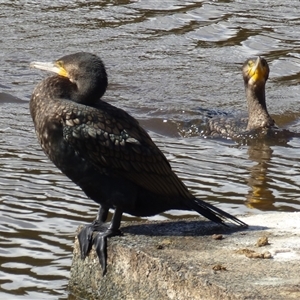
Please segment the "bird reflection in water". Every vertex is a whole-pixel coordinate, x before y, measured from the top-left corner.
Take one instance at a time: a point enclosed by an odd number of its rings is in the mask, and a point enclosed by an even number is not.
[[[200,118],[178,123],[178,129],[180,134],[185,137],[200,135],[207,138],[224,138],[233,140],[240,144],[247,144],[249,140],[273,136],[274,139],[283,139],[295,137],[300,137],[299,133],[279,128],[268,112],[266,101],[265,88],[269,75],[270,70],[267,61],[261,57],[250,58],[245,61],[242,68],[242,73],[244,81],[245,91],[248,109],[248,114],[241,114],[229,113],[218,110],[200,109],[199,114]]]
[[[255,163],[253,166],[249,167],[250,175],[248,179],[248,185],[250,189],[246,198],[246,205],[250,208],[256,208],[260,210],[273,210],[275,201],[275,197],[271,189],[270,184],[271,179],[268,175],[268,169],[270,165],[270,161],[273,153],[273,150],[269,144],[262,140],[256,142],[252,142],[248,147],[248,151],[249,159]]]

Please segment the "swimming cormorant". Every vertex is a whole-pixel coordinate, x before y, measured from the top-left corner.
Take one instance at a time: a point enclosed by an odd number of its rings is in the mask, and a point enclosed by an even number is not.
[[[245,61],[242,68],[242,72],[244,81],[248,110],[248,115],[242,116],[218,112],[214,114],[208,114],[209,111],[204,110],[204,114],[206,118],[207,123],[203,126],[200,125],[197,130],[202,136],[209,137],[220,137],[236,139],[249,136],[252,134],[260,134],[259,131],[264,130],[269,133],[269,129],[274,130],[278,129],[275,122],[269,114],[266,105],[265,86],[269,76],[269,67],[267,62],[264,58],[258,57],[256,59],[250,58]],[[194,128],[195,124],[188,126]],[[183,133],[187,131],[182,129]]]
[[[265,91],[265,86],[269,76],[269,67],[267,61],[259,56],[256,60],[252,59],[248,59],[243,65],[242,71],[245,87],[246,96],[247,100],[248,112],[248,120],[247,124],[246,131],[249,131],[261,128],[267,128],[276,127],[275,122],[271,117],[268,112],[266,104]]]
[[[37,85],[32,95],[30,103],[30,112],[34,123],[37,136],[43,150],[54,164],[67,176],[84,191],[86,195],[100,205],[97,219],[91,224],[85,227],[78,235],[81,251],[81,257],[85,258],[94,243],[104,274],[106,270],[106,255],[107,237],[121,234],[119,230],[122,213],[126,213],[136,216],[151,216],[171,209],[188,210],[194,210],[213,221],[222,224],[226,221],[230,221],[240,226],[247,226],[244,222],[214,206],[194,197],[183,183],[172,170],[170,165],[165,156],[154,143],[144,129],[139,125],[138,121],[123,110],[101,100],[107,86],[107,75],[104,65],[99,57],[89,53],[82,52],[62,57],[53,63],[45,63],[35,62],[30,65],[33,67],[54,72],[58,74],[47,78]],[[109,209],[114,209],[112,220],[108,227],[104,224],[107,218]],[[98,232],[93,239],[93,231]]]

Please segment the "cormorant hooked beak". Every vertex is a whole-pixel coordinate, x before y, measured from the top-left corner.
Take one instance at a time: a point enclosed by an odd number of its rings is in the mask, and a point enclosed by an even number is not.
[[[248,73],[250,78],[249,82],[250,84],[253,83],[261,81],[265,82],[267,78],[268,69],[264,63],[260,56],[259,55],[254,64],[253,63],[252,61],[250,62],[249,69]]]
[[[59,62],[61,61],[58,61],[54,62],[34,62],[30,63],[30,67],[47,71],[53,72],[61,76],[69,78],[68,73],[65,68],[64,68],[62,63]]]

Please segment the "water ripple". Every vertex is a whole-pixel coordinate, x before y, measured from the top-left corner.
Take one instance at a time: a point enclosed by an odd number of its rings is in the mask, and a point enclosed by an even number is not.
[[[177,0],[159,1],[120,1],[46,0],[42,1],[2,1],[0,13],[1,31],[1,48],[0,61],[2,69],[0,100],[0,299],[67,299],[66,285],[68,281],[74,235],[78,225],[93,220],[97,211],[97,205],[87,199],[83,193],[48,161],[37,142],[28,110],[28,102],[34,86],[46,74],[29,69],[29,61],[52,60],[64,54],[83,50],[97,53],[104,59],[109,75],[109,88],[104,99],[125,109],[139,119],[166,155],[174,169],[195,195],[220,207],[233,214],[252,212],[300,210],[299,196],[300,142],[296,138],[284,144],[259,143],[240,147],[229,141],[179,137],[178,126],[185,122],[198,123],[200,109],[216,109],[220,111],[247,111],[241,69],[242,62],[251,55],[262,55],[268,60],[271,70],[266,92],[269,111],[280,126],[300,132],[299,76],[300,72],[299,35],[300,26],[299,1],[289,0],[284,2],[256,1],[181,1]],[[191,216],[183,212],[173,211],[154,217],[158,219]]]

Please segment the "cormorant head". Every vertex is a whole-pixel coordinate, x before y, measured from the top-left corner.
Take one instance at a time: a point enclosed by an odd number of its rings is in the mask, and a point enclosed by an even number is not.
[[[52,63],[36,62],[31,63],[30,66],[36,68],[53,72],[61,76],[63,80],[67,80],[72,84],[68,84],[70,100],[84,104],[92,104],[103,96],[106,90],[108,82],[105,67],[101,59],[97,56],[93,54],[85,52],[76,53],[64,56]]]
[[[269,67],[267,61],[259,56],[258,57],[255,61],[255,59],[248,59],[243,65],[243,76],[246,87],[247,86],[251,85],[252,86],[262,86],[264,87],[269,75]]]

